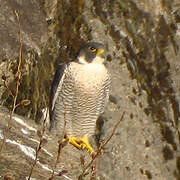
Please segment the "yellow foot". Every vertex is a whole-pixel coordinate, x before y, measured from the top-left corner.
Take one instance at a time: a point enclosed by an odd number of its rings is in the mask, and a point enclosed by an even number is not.
[[[78,138],[70,136],[67,136],[69,143],[70,143],[76,147],[76,148],[81,149],[87,149],[87,151],[91,154],[94,152],[93,149],[88,140],[88,138],[89,137],[85,136],[81,138]]]

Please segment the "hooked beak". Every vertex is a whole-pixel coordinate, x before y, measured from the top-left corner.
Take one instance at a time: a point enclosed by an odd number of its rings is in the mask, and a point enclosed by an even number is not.
[[[98,49],[97,54],[97,56],[99,56],[103,58],[105,58],[105,50],[103,49]]]

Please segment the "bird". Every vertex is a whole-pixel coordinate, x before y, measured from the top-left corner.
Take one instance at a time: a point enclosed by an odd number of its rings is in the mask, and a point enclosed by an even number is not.
[[[105,48],[103,44],[98,42],[89,42],[80,47],[80,48],[75,59],[66,63],[59,64],[53,79],[50,92],[50,105],[49,109],[50,121],[50,132],[53,131],[57,132],[57,134],[64,133],[64,139],[79,149],[86,149],[90,154],[94,154],[94,150],[91,145],[89,141],[90,137],[95,134],[96,122],[99,116],[103,113],[106,106],[109,100],[110,86],[111,80],[109,71],[105,65],[106,61],[105,56]]]

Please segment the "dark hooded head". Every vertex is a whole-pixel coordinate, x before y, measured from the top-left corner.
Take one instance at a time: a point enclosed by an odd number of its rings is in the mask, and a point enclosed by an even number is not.
[[[88,43],[81,47],[78,53],[77,59],[80,63],[85,64],[92,63],[96,63],[101,64],[99,63],[104,63],[105,59],[105,49],[103,44],[95,42],[92,42]]]

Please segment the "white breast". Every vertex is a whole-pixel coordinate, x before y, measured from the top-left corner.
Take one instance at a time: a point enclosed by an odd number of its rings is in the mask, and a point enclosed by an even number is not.
[[[76,83],[77,87],[84,89],[85,88],[87,93],[87,91],[95,93],[94,92],[94,91],[98,86],[102,86],[107,79],[109,79],[109,75],[106,68],[103,64],[99,64],[91,63],[89,64],[72,64],[71,69],[72,67],[71,72],[73,72],[74,82]]]

